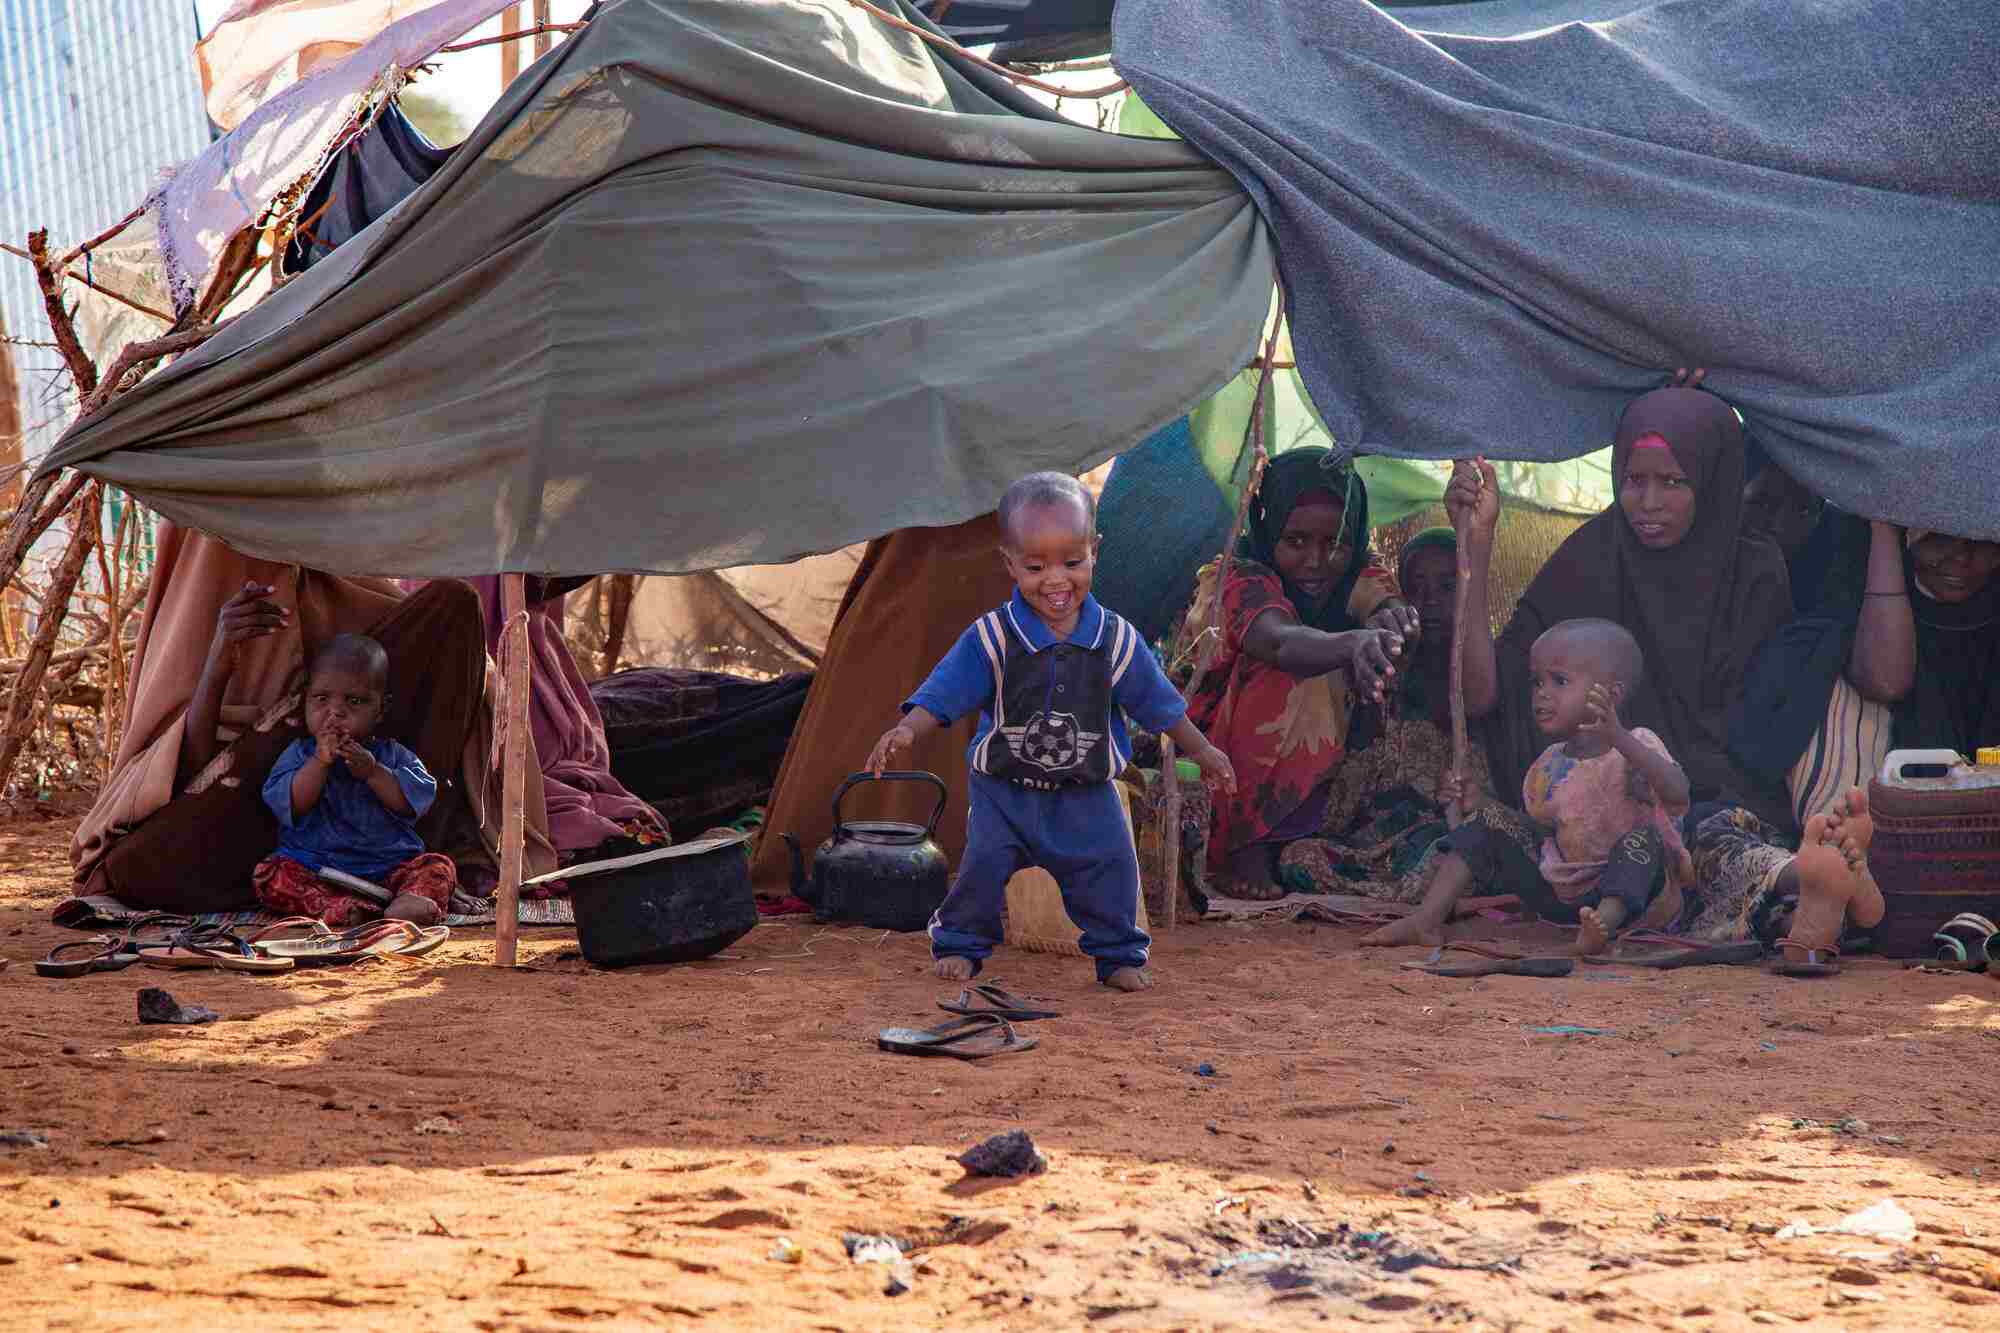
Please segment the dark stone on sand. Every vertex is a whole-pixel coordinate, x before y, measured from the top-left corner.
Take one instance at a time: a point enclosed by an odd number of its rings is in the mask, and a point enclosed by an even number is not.
[[[1215,1077],[1216,1071],[1212,1063],[1204,1062],[1195,1067],[1194,1072],[1197,1076],[1207,1078]]]
[[[218,1021],[220,1015],[216,1011],[200,1006],[183,1006],[168,992],[160,988],[147,987],[138,992],[137,1001],[138,1022],[144,1024],[197,1025]]]
[[[1036,1148],[1030,1136],[1024,1130],[1013,1130],[994,1136],[968,1150],[955,1159],[970,1173],[978,1176],[1010,1178],[1041,1173],[1047,1169],[1047,1160]]]

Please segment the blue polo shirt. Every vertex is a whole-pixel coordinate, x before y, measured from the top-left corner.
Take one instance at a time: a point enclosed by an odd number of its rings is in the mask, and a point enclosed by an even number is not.
[[[1039,785],[1109,780],[1129,763],[1131,751],[1126,715],[1148,731],[1162,732],[1185,716],[1186,704],[1137,630],[1087,595],[1069,638],[1059,640],[1017,591],[1007,604],[975,621],[902,708],[921,707],[947,725],[977,710],[979,719],[968,755],[974,771]],[[1108,737],[1108,751],[1097,752],[1099,739]]]
[[[312,758],[317,742],[310,735],[293,742],[280,756],[263,785],[263,799],[282,827],[276,853],[316,871],[327,865],[362,878],[378,878],[426,850],[414,826],[435,800],[438,784],[415,754],[394,740],[372,736],[361,743],[378,762],[393,773],[414,814],[407,817],[392,811],[339,760],[329,768],[319,802],[299,820],[292,817],[291,789],[294,776]]]

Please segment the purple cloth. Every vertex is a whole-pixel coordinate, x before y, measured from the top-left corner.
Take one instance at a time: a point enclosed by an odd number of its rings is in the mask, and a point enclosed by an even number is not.
[[[542,775],[550,838],[558,853],[588,850],[627,831],[622,826],[635,820],[665,831],[663,822],[651,806],[631,793],[612,776],[603,720],[562,634],[563,598],[561,594],[528,604],[531,690],[530,707],[531,730]],[[488,651],[498,660],[503,619],[499,576],[467,579],[478,590],[484,612]],[[530,598],[543,586],[541,580],[529,579]]]

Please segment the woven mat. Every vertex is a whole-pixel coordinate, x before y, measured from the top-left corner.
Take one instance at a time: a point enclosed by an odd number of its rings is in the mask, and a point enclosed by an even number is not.
[[[55,925],[77,929],[89,929],[118,926],[147,913],[106,894],[67,898],[51,914]],[[571,901],[565,898],[521,900],[517,922],[523,926],[574,927],[574,915]],[[443,924],[454,927],[495,924],[494,901],[457,894]],[[197,914],[186,918],[193,924],[204,927],[260,926],[280,919],[279,914],[258,910]]]
[[[1318,921],[1340,925],[1389,922],[1415,911],[1411,905],[1353,895],[1320,895],[1293,893],[1276,900],[1255,900],[1210,896],[1206,920],[1235,924],[1263,924],[1299,921]]]

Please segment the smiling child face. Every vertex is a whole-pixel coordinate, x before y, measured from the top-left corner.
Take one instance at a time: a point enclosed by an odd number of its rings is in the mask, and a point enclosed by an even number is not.
[[[1004,563],[1022,597],[1054,634],[1065,637],[1077,625],[1083,601],[1091,590],[1097,545],[1083,504],[1071,501],[1027,505],[1013,516],[1009,531],[1004,535],[1002,551]]]

